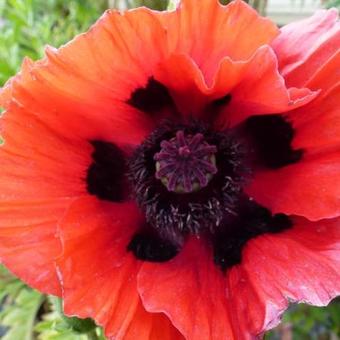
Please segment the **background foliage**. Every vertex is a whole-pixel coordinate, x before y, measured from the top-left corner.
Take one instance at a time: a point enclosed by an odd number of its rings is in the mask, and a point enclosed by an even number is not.
[[[71,39],[77,34],[86,30],[101,14],[104,10],[111,7],[128,8],[145,5],[155,9],[164,10],[167,6],[167,0],[27,0],[0,0],[0,87],[11,76],[17,72],[23,58],[27,56],[35,60],[42,57],[45,44],[57,47]],[[3,340],[88,340],[100,339],[104,340],[101,329],[95,327],[89,319],[83,322],[73,318],[69,319],[63,316],[59,300],[51,297],[46,297],[28,287],[9,273],[6,269],[0,266],[0,335]],[[285,314],[283,323],[275,330],[266,334],[266,339],[274,340],[279,339],[309,340],[328,339],[333,340],[340,339],[340,303],[335,301],[325,308],[320,308],[303,305],[296,305],[291,307],[289,312]],[[247,0],[250,4],[262,11],[265,0]],[[332,6],[340,6],[340,0],[331,0],[325,5]],[[226,4],[229,0],[220,0]]]
[[[330,0],[326,2],[326,6],[329,7],[335,7],[340,8],[340,0]]]

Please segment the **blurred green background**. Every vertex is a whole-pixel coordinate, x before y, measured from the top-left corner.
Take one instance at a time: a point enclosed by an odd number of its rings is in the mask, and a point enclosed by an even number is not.
[[[57,47],[69,40],[77,34],[86,30],[102,13],[106,8],[129,8],[144,5],[155,9],[164,10],[167,6],[166,0],[47,0],[0,0],[0,87],[11,76],[17,72],[23,58],[27,56],[35,60],[42,56],[46,44]],[[69,319],[62,316],[60,302],[56,299],[44,296],[31,289],[14,277],[4,268],[0,266],[0,299],[2,303],[0,309],[0,335],[3,340],[85,340],[104,339],[101,329],[95,327],[89,319],[84,322],[74,319]],[[299,340],[327,339],[332,340],[340,339],[340,300],[331,303],[328,307],[322,308],[312,307],[301,304],[292,306],[283,318],[283,323],[265,336],[266,339]],[[249,0],[246,1],[262,12],[265,12],[266,0]],[[323,1],[325,7],[336,6],[340,7],[340,0]]]

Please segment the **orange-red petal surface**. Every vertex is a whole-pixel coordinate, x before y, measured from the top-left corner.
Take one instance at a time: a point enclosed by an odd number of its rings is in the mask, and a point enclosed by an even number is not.
[[[316,12],[312,17],[284,26],[281,30],[281,34],[273,41],[272,45],[277,55],[281,74],[284,76],[288,86],[295,86],[300,87],[305,86],[322,64],[326,63],[329,58],[338,51],[340,42],[340,25],[338,21],[338,12],[334,9],[329,10],[321,10]]]
[[[327,95],[314,103],[300,110],[290,113],[289,117],[295,129],[295,136],[293,140],[293,147],[297,149],[303,148],[306,153],[325,153],[339,149],[340,143],[340,106],[339,102],[340,94],[340,82],[338,86],[329,91]]]
[[[308,89],[304,88],[299,89],[295,88],[286,88],[285,82],[281,75],[279,74],[276,57],[271,48],[267,46],[262,46],[247,62],[241,63],[232,63],[227,59],[223,61],[215,79],[215,91],[220,91],[219,87],[225,87],[224,80],[228,78],[228,74],[233,68],[234,80],[234,85],[229,80],[225,80],[230,91],[228,92],[231,96],[231,101],[221,113],[218,124],[225,127],[234,126],[250,116],[257,114],[262,114],[283,113],[304,105],[314,99],[317,93],[314,93]]]
[[[318,69],[308,83],[308,87],[321,90],[318,98],[308,105],[297,110],[290,112],[288,116],[295,129],[295,136],[293,142],[294,148],[303,148],[307,153],[318,152],[326,152],[330,149],[338,148],[340,143],[340,102],[339,104],[340,92],[339,68],[340,62],[340,52],[338,51],[322,65]]]
[[[253,334],[258,334],[267,329],[274,327],[279,321],[279,317],[288,306],[288,302],[304,302],[319,306],[327,305],[334,297],[340,293],[340,275],[338,270],[340,263],[339,247],[340,241],[340,219],[318,221],[312,223],[300,218],[296,218],[292,229],[279,234],[262,236],[250,241],[244,250],[242,264],[232,269],[228,276],[231,303],[240,307],[234,310],[235,323],[244,327],[242,331],[246,333],[248,328]]]
[[[254,179],[246,189],[247,193],[259,203],[267,207],[274,213],[281,212],[287,214],[293,214],[306,217],[311,220],[317,220],[325,218],[332,218],[340,215],[340,154],[338,150],[325,154],[306,156],[304,160],[300,162],[274,171],[268,170],[264,170],[257,173]]]
[[[339,204],[339,169],[340,124],[339,120],[340,114],[340,105],[339,101],[340,91],[338,72],[340,53],[335,53],[325,63],[320,65],[309,80],[307,85],[314,89],[321,89],[318,97],[312,103],[286,114],[296,130],[292,145],[296,149],[304,149],[304,158],[298,163],[275,171],[264,171],[256,175],[255,179],[248,189],[249,193],[261,203],[277,212],[302,215],[312,220],[334,217],[340,215]]]
[[[61,250],[60,241],[56,233],[56,226],[57,222],[63,215],[66,209],[70,203],[70,199],[53,199],[55,200],[33,201],[28,202],[22,201],[1,202],[0,209],[0,260],[4,264],[15,274],[31,286],[45,293],[57,295],[61,295],[60,285],[56,274],[54,261],[55,257],[59,255]]]
[[[163,21],[168,30],[168,36],[169,50],[173,53],[183,53],[188,55],[192,58],[202,71],[208,82],[212,80],[218,68],[220,60],[227,55],[234,60],[247,60],[261,46],[269,43],[278,35],[278,30],[275,24],[268,19],[260,17],[257,12],[240,0],[235,1],[227,6],[223,6],[216,0],[183,0],[180,5],[177,11],[169,13],[163,15]]]
[[[59,230],[63,245],[63,255],[56,261],[63,289],[64,309],[66,314],[85,318],[90,316],[100,325],[105,327],[106,336],[116,339],[136,339],[138,334],[138,339],[152,339],[156,340],[161,328],[164,332],[164,339],[174,339],[173,334],[176,334],[168,319],[163,315],[147,313],[142,305],[137,291],[136,280],[137,271],[141,265],[126,248],[133,234],[142,221],[137,208],[133,203],[115,204],[97,201],[95,198],[83,197],[74,202],[59,225]]]
[[[185,117],[203,118],[205,114],[207,119],[215,115],[220,114],[216,124],[217,128],[234,126],[250,116],[257,114],[266,114],[286,112],[304,105],[314,99],[317,93],[305,88],[286,88],[284,80],[278,70],[276,57],[272,50],[269,46],[263,46],[257,50],[249,60],[236,62],[227,57],[222,60],[212,83],[208,84],[206,78],[193,59],[184,54],[174,54],[159,64],[154,77],[168,88],[180,113]],[[210,103],[226,96],[231,95],[231,101],[222,108],[221,112],[215,112],[216,107],[209,108]]]
[[[85,142],[75,139],[69,139],[55,132],[52,127],[47,126],[29,111],[12,102],[1,121],[2,136],[4,143],[0,148],[1,165],[0,188],[1,207],[0,212],[0,257],[2,262],[17,275],[30,285],[44,292],[53,294],[60,295],[60,289],[55,270],[54,261],[61,251],[60,242],[56,235],[56,228],[58,221],[63,215],[73,197],[86,192],[85,179],[85,173],[90,161],[91,147]]]
[[[312,223],[302,219],[295,219],[293,229],[276,235],[265,235],[250,241],[244,250],[242,263],[232,268],[224,275],[213,265],[209,250],[200,241],[192,240],[178,257],[165,264],[144,264],[138,277],[138,286],[145,307],[151,311],[164,311],[176,326],[181,330],[187,339],[253,339],[267,329],[276,326],[282,313],[288,306],[288,301],[307,302],[316,305],[325,305],[340,292],[340,277],[337,269],[340,263],[339,248],[340,235],[339,220],[323,221]]]
[[[202,73],[192,58],[184,54],[172,54],[169,58],[159,64],[159,65],[155,71],[155,78],[167,87],[176,104],[178,110],[184,118],[187,117],[197,117],[201,116],[203,110],[209,101],[209,97],[205,94],[208,90]]]
[[[115,11],[108,11],[90,31],[77,37],[72,41],[58,50],[48,48],[46,58],[36,63],[26,62],[20,74],[10,81],[0,94],[0,104],[6,108],[14,101],[27,109],[31,109],[34,113],[56,129],[65,133],[77,135],[87,139],[100,138],[122,144],[126,143],[137,144],[149,131],[152,125],[150,118],[146,116],[126,103],[135,89],[144,85],[152,74],[153,68],[165,54],[165,30],[161,25],[156,14],[146,9],[140,9],[123,14]],[[148,60],[147,67],[144,60]]]
[[[62,217],[67,204],[62,205],[59,201],[86,194],[86,172],[91,162],[92,148],[88,140],[97,139],[112,141],[118,144],[138,144],[152,125],[149,119],[124,102],[135,88],[145,82],[150,73],[143,64],[143,58],[148,58],[148,65],[156,63],[163,53],[160,44],[153,41],[162,41],[163,30],[156,16],[150,11],[143,9],[123,16],[117,12],[107,12],[98,24],[85,35],[80,36],[59,50],[48,48],[46,58],[34,63],[28,59],[24,61],[21,72],[8,83],[0,92],[0,105],[6,110],[1,121],[1,136],[5,143],[0,149],[1,164],[0,187],[0,194],[6,214],[12,218],[11,222],[14,227],[9,228],[8,220],[4,219],[0,229],[1,241],[0,257],[6,265],[31,285],[46,292],[59,294],[59,287],[54,270],[54,257],[59,256],[59,241],[55,238],[57,221]],[[42,218],[40,222],[32,222],[32,216],[28,213],[30,209]],[[136,53],[127,49],[137,47],[142,59],[136,61]],[[44,215],[43,207],[50,215],[50,219]],[[125,45],[127,34],[131,43]],[[40,201],[43,208],[37,208]],[[143,18],[143,26],[138,20]],[[23,218],[27,214],[27,221]]]
[[[164,312],[181,332],[187,340],[206,339],[233,339],[233,334],[228,313],[227,291],[224,276],[221,271],[214,265],[210,250],[202,242],[195,240],[190,240],[183,250],[171,261],[161,264],[144,263],[138,276],[138,288],[145,308],[151,312]]]
[[[43,121],[38,119],[29,109],[25,109],[13,102],[1,120],[1,136],[5,143],[0,147],[1,165],[0,188],[0,196],[3,201],[50,199],[54,197],[73,197],[86,193],[86,185],[85,181],[86,171],[91,161],[91,155],[92,147],[88,142],[75,137],[71,138],[61,135]]]
[[[107,11],[95,26],[58,50],[48,48],[44,59],[35,63],[26,58],[20,74],[10,80],[0,92],[0,105],[6,109],[1,123],[1,135],[5,142],[0,148],[1,169],[0,176],[0,260],[29,284],[45,292],[63,296],[65,312],[70,316],[91,317],[104,328],[109,339],[137,340],[186,340],[252,339],[277,323],[289,300],[324,305],[339,292],[339,220],[318,220],[340,216],[339,94],[339,27],[334,10],[320,12],[310,19],[282,28],[281,35],[270,20],[262,18],[241,0],[222,7],[217,0],[184,0],[175,12],[159,13],[143,8],[125,12]],[[152,131],[158,119],[131,106],[128,101],[135,90],[146,86],[151,76],[168,88],[182,117],[208,118],[202,115],[218,115],[217,128],[235,126],[251,115],[285,113],[297,131],[292,146],[306,150],[302,161],[273,171],[259,171],[246,189],[250,196],[273,212],[300,215],[317,222],[313,223],[294,217],[294,228],[276,235],[264,235],[249,242],[244,249],[242,264],[232,267],[225,275],[214,263],[210,245],[202,239],[190,239],[179,254],[170,261],[160,264],[139,262],[126,248],[134,234],[144,221],[135,203],[110,203],[88,196],[85,180],[93,149],[88,141],[99,139],[133,149]],[[231,101],[218,112],[209,112],[211,102],[225,97]]]
[[[339,216],[339,167],[340,125],[339,121],[340,113],[340,96],[339,70],[340,54],[333,49],[319,44],[321,39],[323,44],[334,44],[333,36],[339,37],[339,27],[336,21],[336,11],[322,11],[306,21],[306,27],[300,31],[292,29],[297,25],[302,28],[302,24],[295,24],[281,33],[295,36],[281,40],[282,46],[277,41],[276,52],[280,52],[278,46],[285,49],[286,55],[282,54],[282,65],[284,65],[283,60],[289,60],[291,64],[286,61],[286,68],[282,68],[284,74],[299,74],[292,70],[288,72],[290,66],[299,68],[306,62],[293,53],[303,53],[304,49],[300,49],[300,45],[310,51],[317,51],[327,53],[327,58],[319,58],[319,64],[310,63],[310,73],[302,72],[306,75],[304,84],[313,90],[319,90],[317,98],[309,104],[287,113],[288,120],[292,122],[295,132],[292,147],[296,149],[304,149],[304,156],[300,162],[275,171],[263,171],[255,175],[255,179],[247,189],[248,193],[258,201],[274,211],[300,215],[315,220]],[[292,43],[289,49],[283,42],[287,41]],[[333,34],[336,28],[337,34]]]
[[[125,331],[124,335],[122,334],[124,340],[134,340],[138,339],[145,340],[186,340],[173,325],[169,319],[162,313],[151,313],[147,312],[141,302],[140,302],[134,312],[134,316],[129,325]],[[121,339],[118,337],[111,337],[112,340]]]

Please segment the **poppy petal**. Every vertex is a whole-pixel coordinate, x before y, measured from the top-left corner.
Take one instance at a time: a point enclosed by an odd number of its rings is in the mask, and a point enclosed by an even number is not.
[[[286,88],[284,80],[278,71],[277,60],[275,55],[271,48],[267,46],[263,46],[257,50],[249,61],[241,63],[233,63],[227,59],[223,61],[215,79],[214,89],[217,93],[221,93],[221,88],[228,91],[231,97],[231,101],[223,110],[220,114],[217,125],[226,127],[235,125],[241,122],[250,116],[257,114],[265,114],[280,113],[289,111],[306,104],[316,97],[317,92],[313,92],[306,88]],[[228,79],[227,74],[229,75],[231,68],[233,77]],[[233,78],[234,84],[230,83]]]
[[[340,25],[338,21],[338,11],[335,9],[317,11],[312,17],[284,26],[281,30],[281,34],[273,41],[272,45],[278,57],[280,72],[284,77],[288,86],[296,86],[301,87],[306,85],[318,69],[323,64],[334,54],[338,51],[338,47],[340,43]]]
[[[241,264],[233,267],[224,275],[213,263],[208,251],[200,241],[192,240],[184,248],[185,255],[180,254],[173,260],[165,264],[144,264],[138,276],[138,286],[143,303],[147,310],[166,313],[188,340],[201,338],[208,339],[249,339],[259,335],[265,330],[273,327],[278,323],[283,312],[288,306],[288,301],[309,303],[320,306],[325,305],[340,292],[338,267],[340,263],[339,252],[340,235],[339,220],[320,221],[312,223],[300,218],[294,221],[294,227],[287,231],[273,235],[266,234],[248,242],[244,249]]]
[[[150,313],[146,311],[141,302],[140,302],[136,308],[134,317],[131,321],[122,338],[122,339],[127,340],[134,340],[138,339],[147,340],[184,340],[184,338],[179,332],[172,324],[170,320],[162,313]],[[112,340],[121,339],[120,337],[113,337]]]
[[[177,11],[164,14],[163,19],[168,29],[168,36],[169,50],[173,53],[189,55],[200,68],[209,83],[215,75],[220,61],[223,57],[228,56],[234,60],[247,60],[261,46],[269,43],[277,36],[278,32],[276,25],[267,18],[263,18],[253,9],[242,1],[237,0],[227,6],[223,6],[216,0],[182,0]]]
[[[70,139],[60,135],[40,121],[26,110],[13,103],[1,119],[2,136],[4,143],[0,148],[1,166],[0,189],[1,204],[0,239],[0,259],[11,270],[30,285],[44,292],[57,295],[61,294],[58,280],[55,271],[54,259],[61,251],[60,243],[56,236],[56,227],[58,220],[62,217],[72,198],[86,193],[86,186],[84,175],[90,161],[91,148],[88,142]]]
[[[136,277],[140,264],[126,248],[133,234],[140,223],[142,223],[140,214],[134,203],[115,204],[99,201],[91,197],[83,197],[73,202],[63,220],[59,224],[59,231],[63,246],[63,253],[57,260],[57,266],[63,288],[64,310],[67,315],[84,318],[91,317],[100,325],[104,327],[107,336],[116,339],[136,339],[136,332],[139,332],[138,339],[149,339],[150,334],[155,334],[159,334],[159,322],[168,334],[164,333],[165,339],[175,332],[168,319],[163,315],[147,313],[141,304],[136,287]]]
[[[316,97],[317,93],[305,88],[299,89],[293,88],[287,89],[285,85],[284,80],[278,71],[276,57],[269,45],[260,48],[248,61],[234,62],[228,57],[223,59],[212,83],[208,84],[203,74],[193,59],[186,55],[180,54],[174,54],[160,64],[155,73],[156,79],[166,86],[174,99],[179,111],[186,117],[202,117],[208,107],[208,115],[217,113],[210,111],[220,109],[213,106],[209,108],[209,104],[229,94],[231,99],[219,113],[218,126],[234,126],[253,114],[278,113],[285,112],[306,104]]]
[[[175,12],[161,13],[142,8],[123,13],[108,11],[90,31],[57,50],[48,48],[44,59],[35,63],[26,58],[19,75],[11,79],[0,92],[0,103],[5,109],[1,127],[5,143],[0,149],[2,167],[0,181],[1,214],[5,217],[0,221],[0,259],[31,285],[45,292],[63,296],[65,313],[70,316],[91,317],[103,328],[110,339],[175,340],[253,338],[277,323],[289,300],[323,305],[340,292],[338,271],[340,235],[338,220],[318,221],[340,216],[340,169],[337,122],[330,128],[328,121],[339,114],[336,102],[339,88],[335,72],[338,61],[334,45],[338,45],[339,37],[334,11],[323,12],[304,26],[287,26],[272,45],[279,58],[270,45],[279,32],[270,20],[262,18],[241,0],[222,7],[217,0],[183,0]],[[110,203],[88,195],[85,181],[92,158],[91,141],[116,144],[129,150],[140,144],[161,119],[137,104],[140,96],[150,98],[147,86],[156,87],[167,101],[172,103],[171,95],[184,116],[198,116],[211,104],[221,104],[218,123],[224,128],[237,125],[252,114],[286,113],[297,132],[292,146],[305,148],[302,161],[273,171],[260,170],[247,189],[249,195],[275,213],[297,214],[318,222],[313,223],[294,217],[294,228],[276,235],[262,235],[245,245],[242,262],[224,273],[215,265],[210,245],[202,239],[191,237],[177,256],[164,263],[142,263],[127,249],[136,232],[146,222],[134,202]],[[306,114],[308,109],[333,136],[327,136],[325,131],[314,135],[323,141],[313,143],[308,137],[317,126]],[[282,42],[284,36],[294,41],[290,45]],[[319,104],[328,111],[320,111]]]
[[[295,135],[293,141],[293,147],[298,149],[302,147],[307,153],[324,152],[332,148],[338,147],[340,142],[340,106],[339,102],[340,92],[340,84],[338,71],[340,60],[340,52],[336,52],[324,65],[320,65],[318,69],[308,83],[308,87],[322,89],[316,100],[306,106],[288,113],[288,118],[292,123],[295,130]]]
[[[304,150],[304,156],[300,162],[275,171],[264,171],[256,175],[254,181],[247,190],[258,202],[270,208],[275,212],[282,212],[304,216],[312,220],[335,217],[339,215],[339,194],[337,187],[339,165],[339,156],[338,152],[340,141],[340,108],[339,104],[340,86],[337,71],[340,59],[340,53],[336,53],[322,64],[309,80],[308,86],[315,89],[321,89],[317,98],[305,106],[287,113],[287,117],[292,124],[295,132],[292,144],[293,149],[300,149]]]
[[[116,11],[109,11],[86,33],[77,37],[72,41],[58,50],[50,48],[46,49],[46,57],[42,60],[35,63],[25,62],[20,74],[11,80],[0,93],[0,103],[6,109],[11,101],[19,103],[24,107],[29,108],[38,116],[48,124],[61,131],[69,130],[88,139],[100,138],[115,142],[139,144],[152,127],[151,118],[132,107],[127,102],[134,90],[145,85],[155,66],[163,56],[165,52],[165,31],[155,13],[144,8],[128,12],[123,15]],[[144,64],[146,59],[148,67]]]
[[[24,202],[26,201],[8,202],[2,201],[0,208],[1,219],[0,222],[0,256],[1,262],[29,285],[45,293],[61,296],[61,291],[59,281],[56,274],[54,260],[60,254],[61,248],[59,239],[56,236],[56,225],[58,220],[62,217],[70,202],[70,199],[57,199],[53,200],[37,201]]]
[[[295,302],[303,302],[319,306],[327,305],[331,299],[340,293],[340,275],[338,270],[340,263],[339,251],[340,237],[339,219],[319,221],[311,223],[301,218],[296,218],[292,229],[278,234],[267,234],[250,241],[246,246],[243,253],[243,259],[241,265],[232,268],[228,276],[230,295],[230,304],[242,307],[234,309],[235,323],[245,327],[244,332],[250,329],[253,334],[258,334],[273,327],[278,323],[283,312],[288,306],[288,301]]]
[[[4,113],[1,121],[2,135],[4,143],[0,148],[1,162],[0,195],[3,200],[28,200],[51,199],[55,197],[75,197],[86,193],[85,173],[91,161],[91,154],[92,148],[88,142],[76,138],[70,139],[59,134],[22,108],[13,103],[8,112]]]
[[[247,193],[252,197],[260,204],[268,208],[274,213],[283,213],[303,216],[311,220],[317,220],[336,217],[340,215],[340,156],[339,151],[333,151],[328,153],[316,155],[305,155],[302,161],[279,169],[274,171],[268,170],[259,171],[253,180],[246,189]]]
[[[187,340],[202,339],[233,339],[233,334],[230,323],[228,312],[227,294],[223,273],[214,265],[210,250],[199,240],[190,240],[179,254],[172,260],[162,264],[144,263],[138,275],[138,289],[146,310],[153,312],[164,312],[181,332]]]
[[[323,96],[314,103],[294,112],[289,113],[288,116],[294,127],[295,133],[292,145],[294,149],[301,149],[305,150],[305,153],[323,153],[339,147],[340,143],[340,107],[339,103],[340,93],[340,82],[337,86],[331,89],[326,96]]]
[[[307,84],[308,88],[315,89],[322,89],[322,92],[320,96],[321,98],[327,95],[329,91],[331,91],[335,86],[339,86],[340,83],[338,74],[338,70],[340,59],[340,52],[339,50],[331,56],[324,64],[319,64],[319,68],[313,75],[309,80]],[[339,35],[340,37],[340,32]]]
[[[209,98],[205,95],[208,91],[202,72],[200,70],[193,60],[189,56],[182,54],[173,54],[166,60],[159,65],[155,72],[155,78],[167,87],[176,104],[178,111],[185,117],[198,117],[209,101]]]

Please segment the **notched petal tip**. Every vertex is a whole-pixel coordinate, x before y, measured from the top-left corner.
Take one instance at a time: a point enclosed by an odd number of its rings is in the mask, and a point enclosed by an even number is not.
[[[277,57],[271,47],[267,45],[262,45],[247,61],[235,62],[227,58],[223,59],[218,71],[213,82],[213,87],[215,92],[227,91],[231,95],[232,100],[226,108],[220,112],[217,123],[218,126],[235,126],[251,116],[256,115],[279,113],[287,112],[307,104],[313,100],[318,95],[319,91],[312,91],[307,88],[287,88],[285,81],[279,71]]]
[[[30,73],[33,68],[35,63],[29,57],[25,57],[21,65],[21,70],[14,76],[7,80],[7,81],[1,89],[0,87],[0,108],[7,109],[7,108],[10,104],[11,101],[13,101],[12,95],[13,91],[13,88],[16,82],[20,82],[20,80],[24,79]]]

